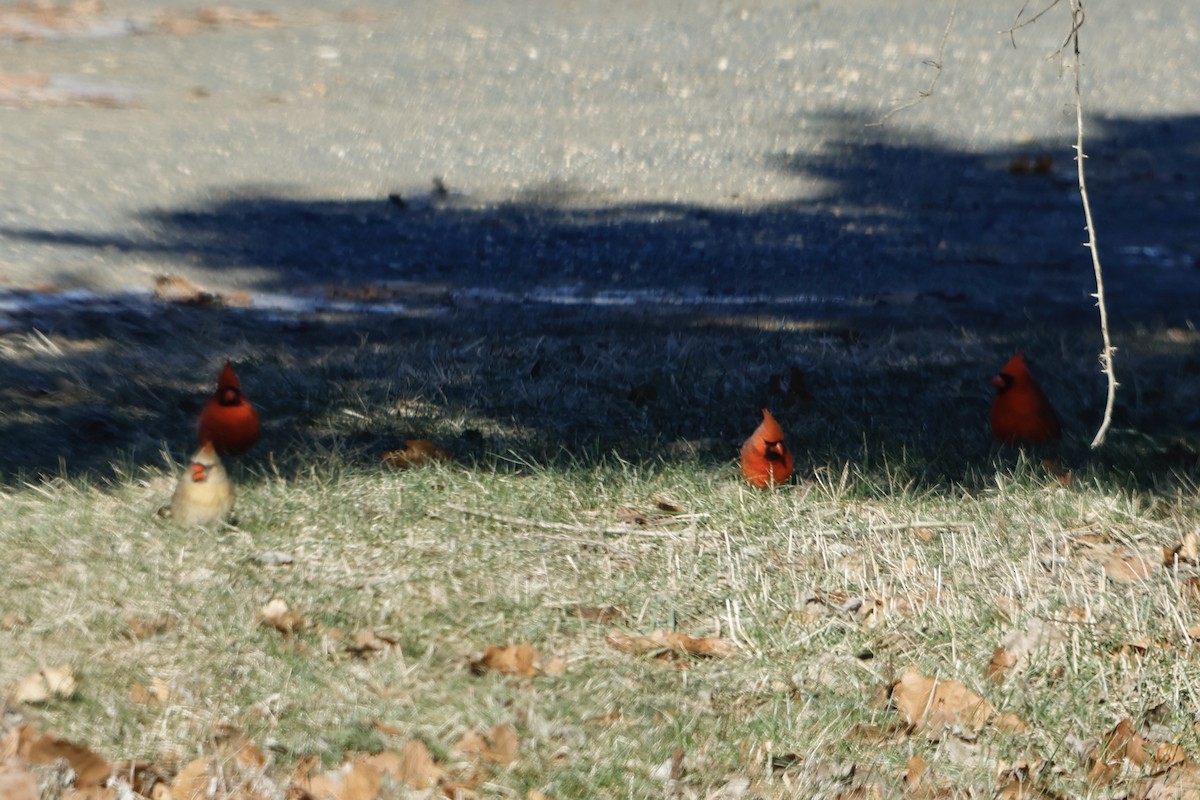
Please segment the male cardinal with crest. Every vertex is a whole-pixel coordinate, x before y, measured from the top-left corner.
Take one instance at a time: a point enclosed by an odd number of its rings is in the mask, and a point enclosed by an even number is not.
[[[170,516],[176,523],[185,528],[208,527],[224,523],[233,511],[235,492],[224,467],[211,442],[206,442],[195,452],[180,478],[170,503]]]
[[[1025,444],[1044,445],[1058,441],[1061,436],[1060,422],[1047,397],[1028,370],[1023,354],[1018,351],[992,380],[997,391],[991,407],[990,421],[993,437],[1001,443],[1019,445]]]
[[[219,377],[216,390],[202,410],[198,425],[198,439],[201,445],[211,443],[218,454],[228,456],[236,456],[248,451],[258,440],[260,432],[259,414],[242,393],[239,380],[233,370],[231,363],[227,360]]]
[[[783,441],[784,437],[782,429],[768,409],[762,408],[763,421],[750,437],[744,443],[741,450],[741,471],[750,484],[760,488],[767,488],[772,484],[779,484],[788,480],[792,473],[795,461]]]

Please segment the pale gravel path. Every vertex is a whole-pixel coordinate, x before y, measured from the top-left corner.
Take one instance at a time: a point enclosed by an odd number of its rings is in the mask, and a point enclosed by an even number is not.
[[[224,27],[212,32],[0,44],[0,72],[61,72],[133,89],[135,108],[13,108],[0,113],[0,275],[8,286],[82,285],[105,290],[148,286],[152,275],[175,272],[210,286],[279,290],[310,283],[416,279],[464,287],[698,288],[723,295],[774,290],[854,296],[914,288],[956,297],[986,314],[1009,302],[1074,306],[1085,303],[1090,281],[1070,160],[1074,131],[1070,83],[1050,55],[1066,32],[1065,9],[1020,32],[1016,51],[1002,34],[1021,3],[962,3],[937,96],[899,115],[884,129],[862,125],[925,87],[950,4],[922,2],[522,2],[256,3],[281,18],[281,28]],[[1128,296],[1131,313],[1159,303],[1183,313],[1194,304],[1200,246],[1193,215],[1200,126],[1200,4],[1161,1],[1130,11],[1096,5],[1084,31],[1089,112],[1099,120],[1092,135],[1097,209],[1117,294]],[[1014,153],[1053,153],[1055,175],[1014,179],[1005,168]],[[110,13],[148,20],[163,4],[111,0]],[[452,196],[422,200],[434,176],[443,176]],[[394,191],[416,202],[400,210],[383,199]]]

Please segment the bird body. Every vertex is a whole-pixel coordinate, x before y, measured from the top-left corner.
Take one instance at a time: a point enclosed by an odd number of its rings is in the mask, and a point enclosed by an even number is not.
[[[794,460],[783,441],[784,437],[782,429],[767,408],[762,409],[763,421],[750,437],[744,443],[741,450],[741,465],[742,473],[749,483],[760,488],[767,488],[772,484],[779,484],[788,480],[794,468]]]
[[[235,491],[226,471],[211,442],[207,442],[195,452],[180,478],[170,503],[171,517],[181,526],[187,528],[212,526],[225,522],[233,511]]]
[[[1005,365],[992,381],[997,391],[991,406],[990,423],[993,436],[1000,443],[1020,445],[1024,444],[1043,445],[1058,441],[1061,437],[1061,427],[1058,417],[1044,392],[1028,370],[1023,354],[1018,352]]]
[[[240,384],[230,362],[226,361],[217,383],[217,388],[202,410],[197,427],[199,444],[211,442],[218,454],[226,456],[239,455],[247,451],[257,442],[260,432],[260,423],[257,411],[241,392]]]

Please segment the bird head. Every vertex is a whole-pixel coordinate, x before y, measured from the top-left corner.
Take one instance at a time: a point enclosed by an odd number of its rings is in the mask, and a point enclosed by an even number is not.
[[[1022,352],[1017,352],[1012,357],[992,380],[992,385],[1001,393],[1008,390],[1019,377],[1029,375]]]

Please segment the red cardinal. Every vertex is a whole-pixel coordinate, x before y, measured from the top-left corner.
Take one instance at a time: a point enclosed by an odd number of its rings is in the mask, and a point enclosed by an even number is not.
[[[1061,435],[1060,422],[1048,399],[1028,370],[1022,353],[1016,353],[991,381],[998,391],[991,406],[990,421],[993,436],[997,441],[1008,444],[1030,444],[1041,445],[1058,441]]]
[[[795,461],[783,442],[784,435],[781,428],[769,411],[762,408],[763,421],[742,446],[741,455],[741,464],[743,475],[753,485],[760,488],[767,488],[773,483],[779,484],[788,480],[792,473]]]
[[[247,451],[257,442],[260,432],[259,414],[241,392],[239,381],[228,359],[218,380],[217,389],[207,402],[200,416],[198,426],[198,440],[202,444],[210,441],[220,455],[238,455]]]

